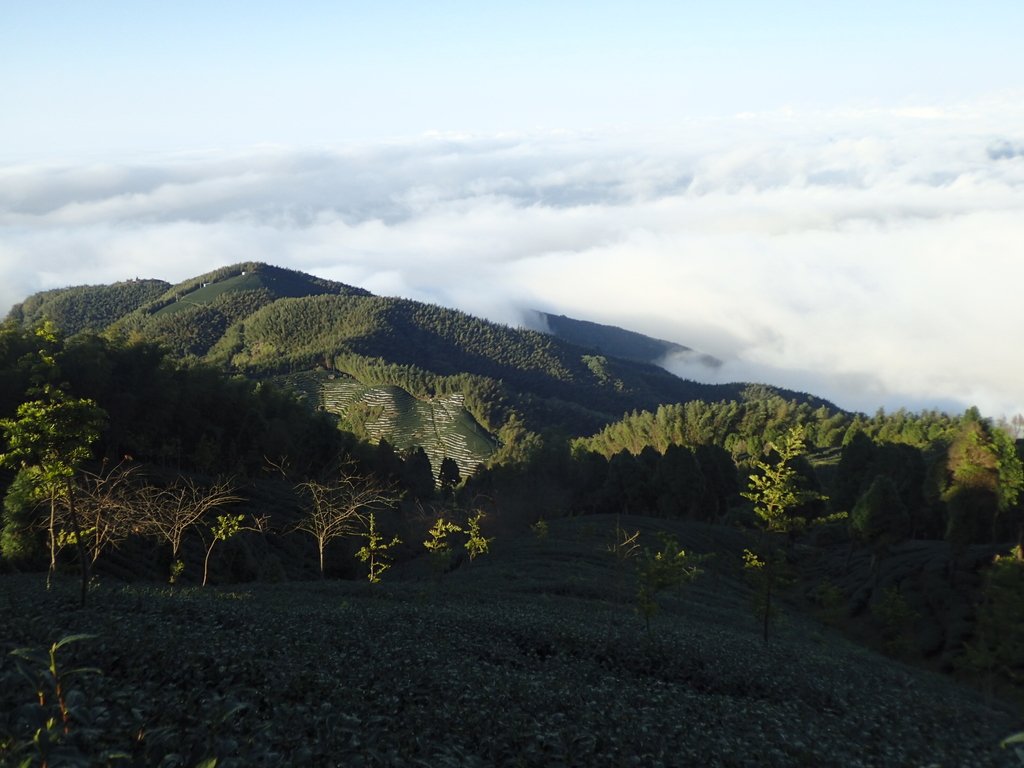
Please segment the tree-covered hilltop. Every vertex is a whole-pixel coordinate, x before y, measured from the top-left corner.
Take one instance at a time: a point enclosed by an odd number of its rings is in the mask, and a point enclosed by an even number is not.
[[[164,294],[170,285],[164,281],[149,279],[136,279],[107,285],[92,285],[50,290],[36,293],[11,309],[8,318],[25,327],[31,327],[46,320],[50,321],[66,335],[72,335],[86,330],[101,331],[119,319]]]
[[[177,356],[203,358],[231,327],[265,306],[280,299],[319,295],[370,295],[366,291],[341,283],[322,279],[296,271],[255,262],[249,262],[221,268],[170,287],[136,310],[126,314],[110,324],[111,332],[161,343]]]
[[[158,343],[175,358],[202,361],[255,378],[319,370],[343,372],[367,386],[396,386],[419,399],[458,394],[467,410],[483,428],[496,437],[514,412],[530,432],[552,429],[575,435],[592,432],[632,410],[656,408],[660,403],[739,398],[743,385],[711,385],[683,380],[648,362],[682,347],[619,329],[549,315],[551,334],[492,323],[456,310],[408,300],[378,297],[358,288],[259,263],[245,263],[219,269],[176,285],[111,323],[106,332],[118,337]],[[806,394],[777,392],[803,402],[824,403]],[[363,401],[352,414],[357,422],[370,403]]]

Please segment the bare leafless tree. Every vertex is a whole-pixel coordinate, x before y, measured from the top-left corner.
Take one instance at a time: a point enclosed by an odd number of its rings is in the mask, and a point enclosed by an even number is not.
[[[326,547],[331,541],[360,533],[366,526],[366,511],[394,504],[395,496],[393,489],[372,476],[357,474],[351,465],[342,467],[337,481],[326,483],[309,480],[295,486],[308,505],[306,512],[294,529],[312,535],[317,543],[321,578],[324,574],[324,554]]]
[[[210,487],[203,487],[191,478],[180,477],[171,484],[163,487],[144,485],[139,489],[137,498],[139,519],[143,532],[150,534],[167,541],[172,548],[172,568],[177,567],[181,545],[187,531],[198,524],[214,509],[238,502],[242,499],[236,495],[233,483],[230,479],[220,480]],[[172,569],[172,581],[176,579]]]
[[[78,483],[78,505],[83,524],[83,534],[87,539],[92,563],[96,562],[104,550],[118,547],[133,531],[134,517],[139,495],[138,466],[123,461],[111,467],[105,462],[97,472],[81,471]]]

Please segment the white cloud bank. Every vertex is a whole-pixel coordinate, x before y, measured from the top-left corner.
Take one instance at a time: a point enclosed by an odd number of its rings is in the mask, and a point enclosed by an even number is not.
[[[82,165],[0,167],[0,311],[37,289],[142,276],[176,281],[233,262],[258,259],[363,286],[377,293],[430,300],[514,324],[525,306],[620,325],[698,348],[726,361],[719,369],[683,366],[679,372],[702,380],[758,380],[813,392],[851,409],[938,407],[957,410],[974,403],[991,416],[1024,411],[1024,357],[1017,349],[1024,324],[1017,301],[1024,278],[1024,122],[1023,99],[1007,99],[949,109],[746,116],[717,123],[695,123],[661,136],[532,135],[491,138],[436,136],[408,142],[315,151],[270,148]]]

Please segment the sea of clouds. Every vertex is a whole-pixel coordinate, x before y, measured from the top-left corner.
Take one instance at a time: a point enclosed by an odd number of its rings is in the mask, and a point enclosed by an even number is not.
[[[436,135],[396,142],[311,149],[268,147],[80,162],[0,165],[0,313],[38,289],[148,277],[177,281],[232,263],[254,259],[346,282],[380,293],[436,302],[511,324],[528,322],[530,308],[615,324],[696,348],[724,362],[713,368],[689,358],[664,361],[679,374],[707,381],[757,380],[812,392],[853,410],[942,408],[956,411],[974,403],[993,417],[1024,411],[1024,357],[1018,349],[1023,324],[1018,297],[1024,283],[1024,111],[1021,99],[940,109],[753,115],[686,124],[659,133],[541,134],[480,137]]]

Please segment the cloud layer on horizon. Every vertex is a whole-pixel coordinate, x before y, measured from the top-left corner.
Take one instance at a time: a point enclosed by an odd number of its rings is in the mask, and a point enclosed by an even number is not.
[[[1024,121],[1019,107],[993,104],[942,110],[751,116],[713,124],[691,124],[668,136],[544,135],[489,137],[434,136],[408,142],[308,151],[272,147],[94,164],[0,166],[0,313],[35,290],[148,276],[177,281],[226,264],[255,259],[357,284],[379,293],[432,301],[518,324],[529,307],[619,325],[691,346],[726,361],[719,369],[679,363],[676,371],[703,380],[758,380],[813,392],[848,408],[960,408],[974,403],[993,416],[1024,411],[1024,358],[1011,349],[1021,324],[1013,296],[1024,275]]]

